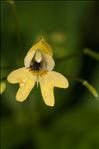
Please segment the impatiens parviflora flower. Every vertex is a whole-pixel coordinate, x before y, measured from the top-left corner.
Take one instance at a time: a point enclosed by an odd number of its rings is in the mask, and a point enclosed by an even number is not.
[[[55,101],[54,98],[54,87],[65,88],[67,88],[69,85],[68,80],[61,74],[51,70],[54,68],[55,64],[53,57],[52,48],[43,40],[45,39],[41,39],[41,40],[32,46],[28,52],[24,60],[24,65],[26,66],[13,71],[8,75],[7,80],[11,83],[19,83],[20,88],[19,89],[16,95],[16,100],[22,102],[27,98],[30,93],[32,89],[35,85],[35,83],[40,84],[41,91],[45,104],[49,106],[54,106]]]

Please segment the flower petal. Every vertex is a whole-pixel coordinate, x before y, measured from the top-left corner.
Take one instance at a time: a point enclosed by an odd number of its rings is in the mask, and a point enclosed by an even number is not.
[[[59,73],[54,71],[49,71],[51,72],[47,72],[47,73],[40,76],[39,79],[40,83],[41,91],[45,104],[49,106],[54,106],[55,101],[54,99],[54,95],[53,90],[54,92],[54,87],[65,88],[67,88],[69,85],[68,81],[63,75]]]
[[[24,66],[23,68],[20,68],[11,72],[8,76],[7,78],[8,82],[15,84],[13,83],[17,83],[23,80],[27,80],[27,77],[30,72],[28,70],[28,68],[27,70]]]
[[[50,79],[47,74],[45,75],[44,75],[41,77],[39,77],[40,84],[42,96],[43,96],[43,99],[46,105],[50,106],[54,106],[54,101],[55,103],[54,97],[54,93],[53,92],[54,88],[52,83],[51,83]]]
[[[29,51],[25,57],[24,60],[24,64],[26,68],[30,67],[30,64],[35,54],[36,50],[36,49],[33,51]]]
[[[48,76],[53,83],[53,86],[61,88],[68,88],[69,84],[68,80],[61,74],[57,72],[53,71],[51,71],[47,73],[48,75]]]
[[[21,102],[22,102],[27,98],[35,84],[36,80],[35,76],[31,76],[34,78],[31,78],[24,82],[23,83],[20,87],[16,95],[16,100],[20,101]]]
[[[32,52],[39,49],[40,50],[43,52],[52,56],[53,55],[51,46],[46,42],[45,41],[42,37],[42,39],[40,41],[35,44],[30,48],[29,52]]]
[[[44,53],[43,55],[47,65],[46,67],[48,68],[45,68],[49,71],[50,71],[54,68],[55,64],[53,57],[49,55]]]
[[[16,100],[20,101],[21,102],[25,100],[28,96],[33,87],[34,87],[36,80],[37,79],[35,73],[34,75],[32,71],[32,73],[27,69],[24,67],[19,69],[18,69],[14,71],[9,74],[7,80],[11,83],[19,83],[20,87],[18,91],[16,96]]]

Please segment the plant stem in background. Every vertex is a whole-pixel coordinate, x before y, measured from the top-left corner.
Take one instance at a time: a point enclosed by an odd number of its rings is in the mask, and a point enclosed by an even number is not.
[[[6,0],[6,2],[10,4],[12,9],[13,15],[15,19],[16,29],[16,33],[18,45],[20,50],[22,49],[21,40],[20,33],[19,24],[19,20],[17,14],[15,2],[14,0]]]
[[[85,86],[94,97],[97,98],[99,97],[99,95],[96,89],[95,90],[95,86],[94,88],[93,85],[91,85],[88,81],[81,78],[76,78],[72,77],[69,75],[67,75],[67,77],[81,83],[84,87]]]
[[[90,49],[87,48],[83,50],[83,53],[97,60],[98,62],[99,60],[99,53],[95,52]]]

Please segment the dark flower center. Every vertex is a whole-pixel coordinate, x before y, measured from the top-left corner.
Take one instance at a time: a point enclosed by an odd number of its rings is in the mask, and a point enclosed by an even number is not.
[[[39,71],[42,67],[42,62],[39,63],[35,61],[33,62],[31,62],[30,67],[33,71],[34,70]]]

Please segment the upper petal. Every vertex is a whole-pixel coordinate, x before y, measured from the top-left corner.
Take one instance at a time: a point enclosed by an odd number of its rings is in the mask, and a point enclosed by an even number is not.
[[[51,83],[51,81],[49,77],[46,75],[48,74],[44,75],[41,77],[39,77],[40,84],[42,96],[43,96],[43,99],[46,105],[50,106],[54,106],[55,101],[54,98],[54,90],[53,83]]]
[[[61,88],[68,88],[69,84],[69,83],[66,77],[65,77],[61,74],[57,72],[53,71],[51,71],[47,73],[48,77],[48,79],[49,77],[52,83],[53,81],[53,86]]]
[[[53,54],[51,46],[42,38],[40,41],[35,44],[30,48],[29,52],[32,52],[39,49],[43,52],[52,56]]]
[[[20,68],[11,72],[8,76],[7,78],[8,82],[13,83],[17,83],[23,80],[27,80],[28,76],[31,75],[32,75],[29,71],[29,70],[24,67],[22,68]]]

